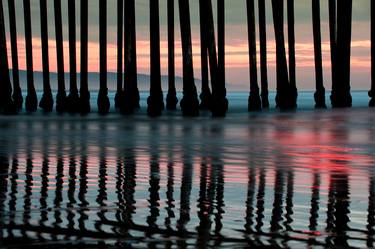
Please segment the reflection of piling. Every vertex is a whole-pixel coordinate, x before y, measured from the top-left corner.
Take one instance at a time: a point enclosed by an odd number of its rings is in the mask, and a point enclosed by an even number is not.
[[[18,182],[18,173],[17,175],[19,165],[18,162],[17,156],[14,156],[13,159],[11,171],[10,184],[10,190],[8,208],[11,213],[9,216],[9,226],[15,225],[15,221],[16,215],[15,215],[17,207],[17,203],[18,185],[17,180]],[[8,236],[10,239],[14,238],[14,233],[13,235],[12,229],[8,229]]]
[[[41,33],[42,55],[43,78],[43,95],[39,104],[39,107],[43,109],[44,112],[51,112],[53,109],[53,100],[51,87],[50,83],[49,60],[48,37],[48,30],[47,7],[47,0],[40,0],[40,7]]]
[[[368,235],[367,246],[370,248],[374,246],[374,240],[373,236],[375,235],[375,172],[371,171],[370,173],[369,171],[370,176],[369,183],[369,189],[368,206],[368,210],[367,223],[368,221],[367,227]]]
[[[68,112],[73,113],[78,112],[79,104],[79,98],[77,84],[77,80],[76,57],[76,13],[75,0],[68,0],[68,5],[69,39],[69,48],[70,70],[70,90],[69,95],[67,100],[67,104]]]
[[[206,14],[205,1],[199,1],[200,23],[200,28],[201,62],[201,88],[200,101],[201,99],[200,108],[203,109],[208,109],[210,108],[211,98],[212,98],[211,91],[209,87],[209,83],[208,60],[208,56],[206,30],[206,23],[205,18],[206,20]]]
[[[149,193],[150,195],[148,201],[149,202],[150,214],[147,218],[147,223],[149,227],[149,232],[152,232],[153,229],[157,229],[158,228],[157,221],[158,216],[159,217],[160,213],[159,209],[160,203],[159,205],[160,198],[159,194],[160,186],[160,168],[158,155],[156,152],[155,154],[151,156],[149,183],[150,187],[149,188]]]
[[[150,68],[151,73],[150,77],[150,95],[147,101],[148,103],[148,107],[147,111],[149,116],[160,116],[164,109],[164,105],[163,94],[161,84],[161,78],[160,55],[160,31],[159,8],[159,0],[149,0],[150,14],[150,59],[151,63]]]
[[[321,41],[321,37],[320,6],[320,0],[312,0],[312,10],[313,26],[314,48],[315,67],[316,87],[316,91],[314,95],[315,99],[315,108],[326,108],[325,97],[325,90],[323,82],[323,75],[322,56]]]
[[[1,185],[0,192],[0,225],[1,229],[0,234],[1,238],[4,238],[3,230],[4,226],[4,222],[5,218],[4,219],[5,213],[5,202],[8,189],[8,177],[9,171],[8,173],[9,167],[9,160],[7,156],[2,153],[0,156],[0,166],[1,164],[0,171],[0,187]],[[3,246],[3,244],[0,240],[0,246]]]
[[[56,111],[61,113],[67,110],[66,101],[65,80],[64,63],[63,40],[62,20],[61,5],[61,0],[54,0],[54,7],[55,25],[56,45],[57,67],[57,76],[58,90],[56,98]]]
[[[100,86],[98,98],[97,102],[99,114],[106,114],[109,112],[110,104],[108,96],[107,79],[107,0],[99,0],[99,28],[100,50]]]
[[[177,227],[178,231],[182,233],[186,232],[186,226],[187,224],[190,220],[190,198],[192,187],[192,182],[193,166],[190,160],[185,159],[183,168],[182,177],[181,187],[180,206],[180,217],[178,221],[177,222]]]
[[[292,217],[294,213],[293,209],[294,185],[294,174],[293,170],[290,170],[288,173],[287,178],[286,205],[285,210],[286,208],[285,220],[284,225],[286,230],[289,231],[293,230],[292,227],[293,219]]]
[[[319,207],[320,191],[320,187],[321,183],[320,176],[319,172],[314,172],[314,179],[312,187],[311,204],[310,215],[310,220],[309,227],[310,231],[315,231],[317,230],[319,214],[318,215]]]
[[[30,0],[24,0],[23,3],[24,8],[25,34],[26,57],[27,77],[27,94],[25,103],[26,105],[26,110],[29,112],[35,112],[37,109],[37,97],[34,84],[33,57],[32,32],[31,19]]]
[[[12,97],[14,102],[15,102],[17,109],[22,109],[23,99],[22,93],[20,85],[19,72],[18,52],[17,37],[17,29],[16,20],[15,5],[15,1],[13,0],[8,0],[9,16],[10,35],[11,45],[12,64],[13,86],[13,92]]]
[[[174,0],[167,0],[167,8],[168,30],[168,92],[166,100],[166,108],[169,110],[175,110],[178,102],[178,100],[176,96],[175,77],[175,47],[174,49],[175,43],[175,34],[174,27],[175,29],[174,20]]]
[[[49,137],[47,136],[43,142],[43,152],[44,150],[43,156],[41,180],[40,199],[40,220],[39,224],[40,226],[44,226],[48,220],[48,211],[47,209],[48,205],[47,201],[48,197],[49,179],[49,164],[48,151],[48,147]],[[45,126],[42,128],[48,129],[47,125],[43,125]]]
[[[261,87],[262,107],[264,108],[268,108],[269,106],[268,91],[268,82],[267,61],[267,42],[266,23],[266,19],[265,0],[259,0],[258,2],[259,18],[259,31],[260,53],[260,59],[261,81]]]
[[[95,223],[95,228],[100,232],[101,232],[105,231],[102,229],[103,224],[108,220],[106,217],[107,209],[107,205],[106,203],[108,199],[107,194],[108,196],[107,181],[108,176],[107,169],[107,165],[105,148],[103,147],[102,146],[100,153],[99,171],[98,178],[98,194],[96,200],[100,209],[97,214],[99,221]],[[105,127],[102,128],[105,129]]]
[[[284,184],[285,186],[284,179],[284,173],[281,169],[276,169],[275,175],[274,194],[274,200],[272,213],[271,224],[271,231],[274,232],[281,231],[279,230],[283,229],[282,225],[280,223],[283,219],[283,202]]]
[[[371,89],[369,92],[369,96],[371,99],[369,105],[371,107],[375,107],[375,43],[375,4],[371,1],[371,47]]]
[[[247,233],[247,234],[251,234],[253,232],[254,218],[254,202],[255,190],[256,178],[255,171],[254,167],[250,166],[248,176],[248,186],[247,190],[246,209],[246,215],[245,220],[246,218],[245,229]]]
[[[348,237],[347,232],[349,228],[349,209],[350,205],[349,178],[347,174],[334,172],[331,175],[328,198],[327,219],[327,230],[334,233],[335,235],[333,239],[329,237],[327,239],[327,246],[332,247],[344,248],[348,247]]]
[[[81,114],[85,114],[89,113],[91,109],[90,104],[90,95],[88,85],[88,0],[82,0],[81,3],[81,30],[81,64],[80,83],[81,81],[80,88],[80,110]]]
[[[247,14],[248,36],[249,55],[250,69],[250,95],[248,101],[248,111],[256,111],[261,110],[262,105],[260,96],[259,91],[257,71],[257,62],[256,58],[257,54],[256,47],[256,36],[255,21],[254,0],[247,0]]]
[[[123,25],[124,11],[123,4],[124,6],[124,1],[122,0],[118,0],[117,3],[117,89],[115,97],[115,108],[118,109],[121,107],[121,104],[123,92],[123,68],[122,70],[123,64]]]
[[[192,53],[192,45],[191,30],[190,19],[189,0],[179,0],[180,25],[181,33],[182,48],[183,64],[183,98],[180,103],[182,111],[184,116],[195,116],[199,115],[199,104],[197,96],[197,92],[194,80],[193,62]]]
[[[255,228],[257,232],[261,232],[262,230],[263,224],[264,226],[263,220],[265,216],[264,214],[265,206],[265,196],[266,176],[266,171],[264,167],[260,167],[258,171],[259,171],[259,184],[257,196],[257,200],[256,209],[257,207],[256,216],[256,223]]]

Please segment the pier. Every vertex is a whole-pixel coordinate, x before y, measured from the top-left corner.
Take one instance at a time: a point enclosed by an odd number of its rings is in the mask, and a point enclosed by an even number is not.
[[[24,23],[25,28],[24,33],[26,47],[27,85],[23,85],[19,78],[19,70],[17,36],[21,30],[17,29],[14,0],[8,0],[9,20],[10,30],[6,30],[2,0],[0,15],[1,93],[0,110],[1,114],[15,114],[24,108],[29,113],[35,112],[39,107],[46,113],[53,111],[86,114],[91,113],[90,98],[90,83],[88,79],[88,34],[89,24],[88,1],[81,1],[80,12],[80,89],[78,88],[77,73],[76,1],[68,0],[68,13],[62,13],[60,1],[39,1],[40,13],[43,74],[43,97],[38,101],[34,81],[32,25],[31,27],[30,0],[23,0]],[[149,1],[150,33],[150,91],[147,105],[148,115],[154,117],[162,115],[164,110],[176,110],[179,101],[183,116],[198,116],[201,110],[208,110],[216,117],[224,117],[228,110],[228,102],[226,84],[225,47],[225,0],[217,0],[217,8],[213,8],[212,0],[199,0],[200,49],[201,65],[201,83],[199,87],[194,77],[194,67],[198,62],[193,61],[192,46],[192,36],[189,0],[159,0],[167,2],[168,39],[168,89],[161,88],[160,56],[160,8],[159,1]],[[293,110],[297,109],[298,89],[298,80],[296,76],[296,64],[295,11],[294,0],[272,0],[270,9],[266,8],[265,1],[246,0],[246,5],[250,78],[248,108],[249,112],[259,111],[270,108],[269,91],[276,90],[276,107],[282,110]],[[351,73],[352,0],[329,0],[328,3],[317,0],[311,0],[312,25],[311,32],[313,38],[316,82],[314,98],[316,108],[328,108],[325,99],[327,87],[324,83],[322,61],[321,4],[327,4],[329,9],[329,25],[332,79],[331,106],[335,108],[352,107],[352,102],[350,77]],[[132,115],[141,107],[137,79],[137,37],[135,0],[117,0],[117,8],[117,18],[117,81],[115,105],[117,111],[126,115]],[[107,11],[107,1],[100,0],[98,17],[99,23],[99,40],[100,88],[98,92],[97,111],[103,115],[110,112],[110,101],[108,97],[107,72]],[[48,31],[51,22],[47,20],[47,7],[53,4],[58,80],[58,91],[56,96],[52,96],[50,78],[48,40]],[[267,28],[266,13],[272,13],[276,48],[276,89],[269,89],[269,82],[267,58]],[[177,99],[175,80],[175,6],[179,13],[182,52],[183,90],[182,100]],[[62,15],[67,15],[69,22],[69,92],[68,97],[65,89],[62,20]],[[374,107],[375,56],[373,47],[371,53],[371,83],[369,83],[369,106]],[[374,42],[374,6],[371,2],[371,41]],[[8,55],[6,36],[10,32],[11,55]],[[12,76],[11,78],[8,58],[12,59]],[[258,39],[260,45],[259,58],[256,44]],[[26,91],[27,95],[22,97],[22,91]],[[260,61],[259,73],[257,66]],[[259,20],[255,19],[257,12]]]

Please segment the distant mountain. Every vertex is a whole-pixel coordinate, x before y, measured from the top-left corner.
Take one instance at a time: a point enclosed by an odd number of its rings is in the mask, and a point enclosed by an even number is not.
[[[138,74],[138,86],[140,91],[149,91],[150,77],[151,76],[143,74]],[[88,74],[89,84],[89,89],[94,91],[99,89],[99,73],[93,72]],[[117,86],[117,73],[108,72],[108,90],[116,90]],[[34,78],[35,86],[37,90],[43,90],[43,76],[42,72],[34,72]],[[26,90],[27,81],[26,78],[27,72],[22,70],[21,69],[20,74],[21,89]],[[50,73],[51,84],[52,90],[57,90],[57,73]],[[176,76],[176,85],[177,91],[182,91],[183,82],[183,78],[179,76]],[[168,87],[168,76],[162,75],[161,79],[163,91],[167,91]],[[230,91],[239,91],[243,90],[239,85],[229,84],[227,82],[227,89]],[[69,89],[69,73],[65,73],[65,81],[66,89]],[[200,91],[201,85],[201,80],[197,79],[195,81],[198,91]],[[80,75],[78,72],[78,87],[79,89]]]

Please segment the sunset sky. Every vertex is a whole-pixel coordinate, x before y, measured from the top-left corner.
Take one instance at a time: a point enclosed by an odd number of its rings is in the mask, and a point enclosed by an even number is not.
[[[237,86],[236,89],[247,90],[249,85],[248,51],[246,17],[246,0],[226,0],[226,65],[227,81]],[[357,89],[370,89],[370,0],[353,0],[353,15],[352,73],[352,88]],[[296,0],[296,42],[297,70],[297,84],[300,89],[313,89],[315,85],[312,36],[311,7],[311,0]],[[136,7],[138,67],[139,73],[149,74],[149,15],[148,0],[136,0]],[[98,37],[99,29],[98,25],[99,19],[98,1],[89,0],[89,72],[97,72],[99,68],[99,50]],[[116,46],[117,32],[116,28],[117,0],[108,0],[108,71],[116,71],[116,57],[117,50]],[[322,0],[321,7],[324,71],[326,89],[330,89],[331,82],[330,77],[329,35],[328,22],[328,1]],[[34,68],[37,72],[42,70],[41,60],[39,0],[31,0],[34,55]],[[272,17],[271,0],[266,0],[268,32],[268,57],[270,88],[275,90],[275,49]],[[193,45],[195,77],[200,79],[199,17],[198,0],[191,0],[191,15],[193,38]],[[16,0],[16,6],[20,67],[25,70],[25,55],[23,9],[22,1]],[[161,30],[161,52],[162,74],[167,74],[166,0],[160,0]],[[56,71],[56,59],[53,8],[53,1],[48,1],[50,48],[50,63],[51,71]],[[68,32],[67,1],[62,1],[63,7],[65,70],[68,71]],[[176,63],[177,75],[181,75],[181,49],[178,14],[176,3]],[[8,40],[9,44],[9,35],[8,8],[7,1],[3,1]],[[78,63],[79,61],[79,6],[80,1],[76,1],[77,7],[77,33]],[[10,60],[10,45],[8,44],[9,58]]]

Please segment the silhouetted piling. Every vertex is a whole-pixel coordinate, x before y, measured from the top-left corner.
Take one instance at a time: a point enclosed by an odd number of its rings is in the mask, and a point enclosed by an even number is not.
[[[329,2],[330,14],[331,39],[331,49],[333,54],[332,58],[335,62],[332,62],[334,75],[332,85],[331,103],[334,108],[347,107],[352,107],[352,99],[350,91],[350,66],[351,44],[352,6],[352,0],[332,1]],[[332,46],[333,42],[335,46]]]
[[[371,107],[375,107],[375,5],[371,0],[371,89],[369,92],[369,96],[371,99],[369,103],[370,108]]]
[[[123,85],[122,87],[123,81],[123,31],[123,27],[124,9],[123,4],[124,6],[124,1],[122,0],[117,0],[117,86],[115,98],[115,108],[118,109],[121,107],[121,103],[123,96]]]
[[[289,63],[289,81],[291,89],[290,90],[290,94],[295,94],[297,97],[296,78],[296,65],[295,44],[295,23],[294,4],[294,0],[287,0],[287,5],[288,27],[288,41]]]
[[[274,22],[274,26],[276,45],[276,67],[277,75],[276,80],[277,88],[276,103],[277,107],[283,110],[296,108],[296,99],[297,101],[296,91],[295,87],[290,84],[288,73],[288,69],[287,62],[285,46],[284,29],[284,0],[272,0],[272,6]]]
[[[336,69],[337,71],[336,60],[336,32],[337,28],[336,21],[337,17],[336,8],[336,0],[328,0],[329,20],[330,43],[330,50],[331,64],[332,84],[332,89],[337,83],[336,84],[337,78],[336,80],[337,76]]]
[[[31,15],[30,4],[30,0],[24,0],[23,2],[24,8],[25,34],[26,56],[27,78],[27,94],[25,103],[26,105],[26,110],[29,112],[35,112],[37,109],[38,102],[34,84],[33,55],[32,34]]]
[[[12,97],[17,109],[22,109],[23,100],[22,91],[20,86],[19,69],[18,55],[17,34],[16,16],[15,9],[15,4],[14,0],[8,0],[9,16],[10,35],[11,45],[12,65],[13,87],[13,92]]]
[[[81,82],[80,87],[80,110],[81,114],[86,114],[91,111],[90,102],[90,94],[88,84],[88,0],[82,0],[81,3],[81,30],[81,69],[80,78]]]
[[[206,34],[208,49],[210,71],[211,81],[212,95],[211,112],[214,117],[221,117],[225,116],[228,109],[228,101],[226,97],[226,91],[224,79],[219,77],[218,64],[216,49],[215,31],[214,24],[212,3],[211,0],[206,0],[206,24],[205,22],[206,29]]]
[[[267,53],[267,44],[266,21],[266,17],[265,0],[259,0],[258,2],[259,20],[259,32],[260,54],[260,59],[261,81],[261,95],[262,107],[265,108],[269,108],[269,100],[268,96],[269,96],[268,86]]]
[[[182,52],[183,58],[183,98],[180,103],[183,115],[186,116],[199,116],[199,104],[197,96],[197,92],[194,80],[193,62],[192,53],[192,45],[191,30],[190,19],[189,0],[179,0],[180,27],[181,31]]]
[[[167,8],[168,30],[168,92],[166,100],[166,106],[167,110],[175,110],[178,102],[178,100],[176,96],[175,77],[175,41],[174,8],[174,1],[176,0],[167,0]]]
[[[69,47],[70,69],[70,91],[68,96],[67,103],[68,112],[75,113],[79,112],[80,103],[77,84],[77,79],[76,56],[76,21],[75,0],[68,0],[68,5],[69,39]]]
[[[248,101],[248,111],[259,111],[262,107],[258,84],[257,67],[257,62],[256,58],[257,54],[256,47],[256,36],[255,21],[254,0],[247,0],[247,14],[248,36],[249,55],[250,69],[250,93]]]
[[[215,116],[224,116],[228,109],[228,105],[229,105],[228,101],[226,97],[226,90],[225,86],[226,82],[225,63],[225,0],[217,0],[217,10],[218,26],[217,30],[218,34],[218,76],[219,86],[220,90],[219,91],[218,100],[215,100],[216,97],[214,96],[214,102],[219,101],[220,107],[219,105],[219,110],[215,110],[216,108],[212,108],[213,114]]]
[[[320,0],[312,0],[312,10],[313,26],[314,48],[315,67],[316,87],[316,91],[314,95],[315,101],[315,108],[326,108],[325,97],[325,90],[323,80],[323,72],[322,59],[321,38],[321,34],[320,11]]]
[[[206,10],[205,5],[206,5],[205,1],[199,1],[200,28],[200,32],[201,64],[201,80],[200,109],[206,110],[211,108],[210,107],[212,96],[211,91],[209,86],[209,82],[208,59],[208,50],[206,30]]]
[[[40,0],[40,5],[41,35],[42,53],[43,75],[43,95],[39,104],[39,107],[43,109],[44,112],[51,112],[53,109],[53,99],[51,87],[50,83],[49,60],[48,37],[48,30],[47,7],[47,0]]]
[[[150,68],[151,73],[150,76],[150,95],[147,100],[148,106],[147,112],[149,116],[160,116],[164,109],[164,105],[163,94],[161,84],[161,78],[160,55],[160,35],[159,4],[159,0],[149,0],[150,16],[150,59],[151,63]]]
[[[107,79],[107,0],[99,0],[99,28],[100,50],[100,86],[98,98],[97,102],[99,114],[106,114],[109,112],[110,104],[108,96]]]
[[[12,89],[9,74],[9,67],[7,53],[7,48],[5,30],[5,24],[3,8],[2,1],[0,1],[0,75],[1,79],[0,86],[0,113],[6,113],[7,111],[6,110],[8,106],[14,105],[11,94],[12,94]]]
[[[124,65],[125,69],[124,90],[124,101],[121,108],[121,112],[125,114],[133,114],[134,110],[140,107],[139,102],[139,93],[137,85],[137,71],[136,48],[136,44],[135,11],[135,4],[134,0],[126,0],[124,6],[124,47],[125,61]]]
[[[7,47],[6,40],[5,27],[3,7],[2,1],[0,1],[0,80],[0,113],[9,114],[13,114],[17,112],[17,108],[12,99],[12,88],[9,75],[9,67],[7,53]]]
[[[61,0],[54,0],[54,5],[55,27],[56,45],[57,67],[57,76],[58,90],[56,98],[56,111],[60,113],[67,111],[67,102],[65,84],[64,60],[63,43],[62,17],[61,8]]]

